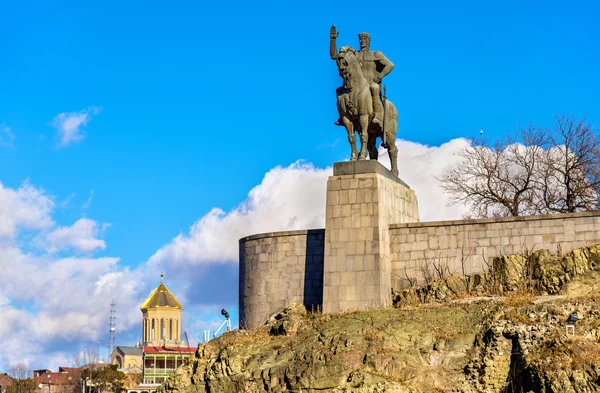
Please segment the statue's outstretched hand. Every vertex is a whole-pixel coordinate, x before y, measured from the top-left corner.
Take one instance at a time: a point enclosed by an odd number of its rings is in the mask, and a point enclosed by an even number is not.
[[[334,25],[332,25],[330,31],[330,39],[336,39],[339,33],[336,30],[336,26]]]

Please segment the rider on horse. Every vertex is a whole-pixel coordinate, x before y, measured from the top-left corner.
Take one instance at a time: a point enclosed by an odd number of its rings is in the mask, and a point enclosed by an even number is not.
[[[360,51],[356,54],[361,63],[361,67],[364,77],[369,81],[369,87],[373,101],[373,116],[372,123],[381,125],[383,122],[383,105],[381,95],[381,80],[393,70],[394,64],[384,56],[382,52],[370,50],[370,35],[367,33],[359,33]],[[338,35],[334,24],[330,31],[330,55],[332,59],[337,60],[338,56],[336,45],[336,39]],[[340,118],[334,123],[337,125],[342,125]]]

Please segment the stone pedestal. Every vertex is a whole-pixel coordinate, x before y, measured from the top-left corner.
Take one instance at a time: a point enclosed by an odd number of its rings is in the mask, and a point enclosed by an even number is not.
[[[373,160],[334,163],[334,174],[327,182],[327,195],[324,267],[323,312],[329,312],[387,306],[391,301],[391,276],[389,224],[419,222],[417,199],[414,191],[377,161]]]

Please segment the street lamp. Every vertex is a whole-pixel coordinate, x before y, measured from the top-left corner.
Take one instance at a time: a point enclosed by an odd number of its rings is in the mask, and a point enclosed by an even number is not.
[[[229,313],[224,309],[221,310],[221,315],[225,317],[225,320],[216,331],[213,332],[213,338],[215,338],[219,331],[225,326],[226,326],[226,331],[231,331],[231,323]],[[205,343],[209,341],[209,333],[206,329],[204,332],[204,339]]]
[[[229,319],[229,315],[227,311],[224,308],[223,310],[222,308],[221,313],[226,319]]]

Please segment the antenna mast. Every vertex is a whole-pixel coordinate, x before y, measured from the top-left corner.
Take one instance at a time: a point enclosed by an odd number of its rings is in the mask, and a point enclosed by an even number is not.
[[[115,346],[116,323],[116,317],[115,304],[114,299],[111,303],[110,313],[109,320],[109,325],[108,360],[109,365],[110,363],[110,356]]]

